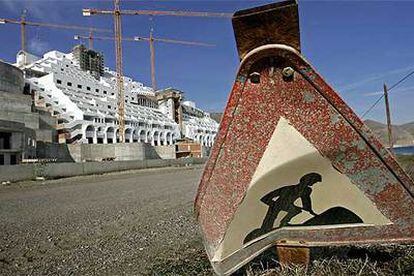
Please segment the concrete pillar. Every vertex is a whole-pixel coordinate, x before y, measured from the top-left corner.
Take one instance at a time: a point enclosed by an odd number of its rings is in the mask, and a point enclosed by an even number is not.
[[[97,130],[98,132],[97,128],[94,132],[93,140],[93,144],[97,144]]]

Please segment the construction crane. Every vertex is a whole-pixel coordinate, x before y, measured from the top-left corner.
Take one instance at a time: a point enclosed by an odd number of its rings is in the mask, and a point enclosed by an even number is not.
[[[122,38],[122,41],[139,42],[148,42],[150,47],[151,77],[152,85],[152,89],[156,92],[156,82],[155,61],[155,51],[154,42],[170,43],[174,44],[178,44],[192,46],[198,46],[211,47],[216,45],[206,43],[191,41],[177,40],[173,39],[161,38],[157,38],[153,36],[153,31],[151,28],[150,33],[150,37],[146,37],[136,36],[132,38],[126,37],[128,38]],[[76,40],[88,39],[91,45],[90,41],[95,40],[114,40],[114,37],[106,36],[93,36],[89,35],[75,35],[74,38]]]
[[[37,22],[27,21],[26,18],[27,11],[25,9],[21,16],[20,20],[0,18],[0,24],[15,24],[20,25],[21,39],[21,50],[26,52],[26,26],[42,27],[49,28],[67,29],[72,30],[77,30],[93,32],[112,32],[112,30],[91,27],[87,27],[72,25],[67,25],[51,23],[41,22]]]
[[[125,106],[122,68],[122,42],[121,19],[121,15],[140,15],[163,16],[205,17],[231,18],[233,14],[229,13],[205,12],[183,11],[168,11],[146,10],[120,10],[120,0],[114,0],[114,10],[82,9],[83,16],[99,15],[97,14],[106,15],[112,15],[114,19],[115,46],[116,52],[116,62],[117,66],[116,69],[117,79],[118,101],[118,116],[119,124],[120,142],[124,142],[125,128],[125,115],[124,104]]]

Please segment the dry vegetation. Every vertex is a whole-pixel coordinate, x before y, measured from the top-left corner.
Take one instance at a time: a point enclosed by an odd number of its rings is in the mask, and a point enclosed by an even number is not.
[[[273,275],[286,276],[299,276],[306,275],[317,276],[340,275],[414,275],[414,246],[405,246],[361,247],[336,248],[324,249],[318,252],[312,252],[313,259],[308,267],[298,266],[280,266],[275,253],[270,250],[256,259],[252,262],[234,274],[238,276],[244,275],[249,276],[269,276]],[[174,256],[167,260],[162,258],[155,260],[152,270],[152,275],[162,276],[191,275],[213,275],[213,272],[202,248],[201,241],[197,241],[192,249],[186,249],[181,252],[179,248]]]
[[[268,276],[272,275],[291,276],[295,276],[310,275],[314,276],[337,275],[414,275],[414,246],[408,245],[397,245],[393,246],[383,246],[327,248],[311,251],[312,259],[310,264],[307,268],[300,266],[281,266],[277,260],[276,254],[272,251],[268,251],[257,258],[248,265],[238,271],[235,275],[258,276]],[[152,275],[213,275],[212,269],[204,252],[201,240],[194,240],[194,242],[179,248],[174,253],[169,259],[161,259],[155,260]],[[414,178],[414,156],[399,156],[398,160],[407,172]]]
[[[314,258],[311,262],[308,268],[301,266],[280,266],[274,258],[273,263],[268,261],[259,261],[250,265],[245,270],[245,275],[254,275],[267,276],[274,275],[289,276],[310,275],[314,276],[337,275],[414,275],[414,247],[410,246],[386,246],[382,247],[368,247],[364,248],[360,247],[355,247],[332,249],[324,249],[323,252],[314,253]]]

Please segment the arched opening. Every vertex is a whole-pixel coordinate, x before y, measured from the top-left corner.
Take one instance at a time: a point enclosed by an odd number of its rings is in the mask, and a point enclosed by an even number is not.
[[[125,142],[127,143],[131,143],[132,141],[132,130],[133,129],[129,128],[125,130]]]
[[[139,142],[139,131],[140,130],[136,129],[133,131],[132,138],[134,143]]]
[[[87,139],[88,143],[89,144],[93,144],[94,140],[95,132],[95,127],[91,125],[87,126],[87,127],[85,131],[85,138]]]
[[[166,135],[165,140],[165,144],[168,145],[172,145],[171,137],[171,133],[169,132],[167,132]]]
[[[158,131],[154,131],[153,135],[152,136],[152,145],[154,146],[158,146],[159,144],[159,133]]]
[[[116,138],[116,142],[119,143],[120,141],[119,129],[116,130],[116,136],[115,134]]]
[[[97,142],[98,144],[102,144],[104,143],[105,133],[103,130],[103,127],[98,127],[96,132]]]
[[[164,137],[165,134],[161,132],[159,134],[159,145],[165,145],[165,135]]]
[[[207,135],[205,141],[205,145],[206,147],[210,147],[210,135]]]
[[[152,138],[150,130],[149,132],[148,130],[146,134],[146,138],[145,142],[147,143],[151,143],[152,145]]]
[[[146,134],[145,130],[140,130],[138,133],[138,141],[144,143],[146,142]]]
[[[114,136],[115,131],[113,127],[109,127],[107,130],[106,134],[107,136],[107,143],[110,144],[114,143]]]
[[[210,134],[208,137],[208,146],[211,147],[212,145],[212,137]]]

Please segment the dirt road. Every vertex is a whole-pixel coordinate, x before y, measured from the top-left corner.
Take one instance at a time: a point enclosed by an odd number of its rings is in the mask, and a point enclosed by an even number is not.
[[[97,176],[80,177],[40,182],[29,182],[0,187],[0,275],[186,275],[212,275],[212,271],[204,252],[199,234],[193,219],[193,201],[202,169],[194,168],[161,169],[119,173]],[[414,248],[410,247],[396,251],[375,252],[368,257],[365,252],[351,258],[347,255],[337,259],[338,254],[329,254],[313,261],[307,273],[309,275],[353,275],[357,274],[378,275],[412,275],[414,270]],[[304,275],[306,271],[293,267],[280,267],[274,262],[263,264],[261,261],[255,265],[258,271],[249,275]],[[411,168],[414,160],[410,157],[400,159],[405,168]],[[267,267],[276,267],[276,270],[265,271]]]
[[[72,178],[39,182],[28,182],[0,187],[0,275],[16,274],[37,275],[43,274],[78,275],[92,274],[131,275],[166,275],[170,270],[177,272],[172,266],[185,267],[183,274],[209,274],[209,268],[193,218],[192,205],[201,171],[201,167],[191,168],[161,169]],[[191,257],[192,263],[186,266],[186,260]],[[200,262],[194,262],[194,256],[199,256]]]

